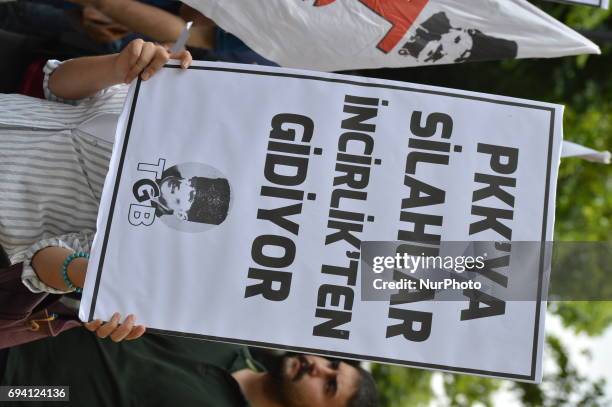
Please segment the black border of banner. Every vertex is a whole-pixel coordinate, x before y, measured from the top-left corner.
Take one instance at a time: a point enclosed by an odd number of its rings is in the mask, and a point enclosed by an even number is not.
[[[320,77],[312,75],[269,71],[261,71],[245,69],[207,66],[192,66],[188,68],[194,70],[228,72],[242,74],[272,76],[345,84],[364,87],[382,88],[466,99],[546,111],[550,113],[550,122],[543,215],[538,285],[538,297],[536,305],[536,313],[532,354],[531,375],[524,375],[416,362],[366,355],[362,355],[262,342],[195,334],[189,334],[167,330],[153,329],[147,331],[176,336],[187,337],[225,342],[230,343],[280,349],[338,357],[387,363],[405,366],[444,370],[452,372],[476,374],[503,378],[534,381],[536,373],[538,349],[538,342],[541,308],[545,253],[549,200],[552,154],[552,149],[554,137],[555,111],[554,107],[547,107],[511,101],[498,100],[481,96],[457,94],[446,91],[427,89],[418,89],[405,86],[364,82],[346,79]],[[121,151],[105,233],[89,313],[88,321],[92,321],[95,310],[96,303],[113,217],[120,182],[141,83],[138,78],[133,97],[123,144]],[[182,68],[178,65],[167,64],[166,68]]]

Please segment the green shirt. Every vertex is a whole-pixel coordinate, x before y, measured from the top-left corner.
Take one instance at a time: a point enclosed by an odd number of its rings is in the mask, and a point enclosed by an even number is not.
[[[108,407],[138,407],[142,406],[179,407],[246,407],[247,403],[230,373],[255,366],[246,347],[216,342],[153,334],[147,334],[137,340],[115,343],[109,339],[101,340],[83,328],[75,328],[54,337],[29,343],[10,350],[2,385],[57,385],[70,386],[70,403],[56,402],[25,403],[29,405],[51,406]],[[16,402],[14,406],[23,406],[24,402]]]

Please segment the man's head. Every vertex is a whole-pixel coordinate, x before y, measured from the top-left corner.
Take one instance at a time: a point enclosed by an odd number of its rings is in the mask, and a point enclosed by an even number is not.
[[[160,186],[160,195],[159,199],[162,204],[177,217],[183,220],[187,220],[187,213],[190,209],[193,203],[195,195],[195,190],[191,184],[184,179],[173,176],[168,176],[161,181]]]
[[[288,407],[375,407],[377,403],[377,395],[375,385],[372,377],[368,372],[357,366],[341,361],[329,359],[317,356],[300,354],[278,357],[270,368],[269,373],[272,385],[270,396],[275,398],[279,404]]]
[[[228,181],[224,178],[193,177],[185,179],[174,174],[166,176],[159,182],[160,194],[158,198],[158,216],[169,214],[176,216],[180,219],[195,222],[213,224],[217,225],[223,222],[227,216],[230,200],[230,189]]]
[[[510,58],[516,58],[518,50],[518,46],[516,42],[487,35],[477,29],[453,27],[445,12],[439,12],[434,14],[422,23],[411,37],[399,51],[401,55],[410,55],[422,63],[455,63]]]
[[[453,28],[448,32],[441,34],[438,40],[433,40],[426,43],[424,47],[417,57],[420,62],[429,62],[446,63],[463,62],[469,57],[473,44],[472,38],[470,30],[458,29]]]

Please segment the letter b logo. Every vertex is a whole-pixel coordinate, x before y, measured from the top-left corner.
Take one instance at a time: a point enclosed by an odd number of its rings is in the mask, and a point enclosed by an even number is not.
[[[131,204],[130,206],[128,219],[130,224],[134,226],[145,225],[143,226],[148,226],[152,225],[155,219],[155,208],[150,206]]]

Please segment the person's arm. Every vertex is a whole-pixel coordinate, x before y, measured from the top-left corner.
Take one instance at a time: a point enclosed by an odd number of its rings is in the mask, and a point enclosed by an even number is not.
[[[139,75],[143,80],[147,80],[159,70],[171,58],[180,59],[182,68],[187,68],[191,62],[191,55],[186,50],[172,55],[161,45],[137,39],[129,43],[120,53],[116,54],[78,58],[66,61],[59,66],[49,78],[49,90],[59,98],[75,100],[89,97],[106,88],[121,83],[129,83]]]
[[[38,251],[31,260],[31,264],[37,275],[40,280],[47,285],[57,290],[64,291],[68,291],[71,289],[66,285],[61,273],[63,263],[69,255],[75,251],[63,247],[51,246]],[[82,288],[84,284],[85,276],[87,268],[87,259],[83,258],[76,258],[70,262],[67,268],[67,273],[68,277],[76,287]]]
[[[29,289],[35,292],[51,292],[56,294],[70,292],[71,288],[66,285],[62,275],[63,263],[69,255],[77,251],[90,251],[93,235],[89,232],[81,232],[56,237],[38,242],[21,255],[23,262],[22,281]],[[121,323],[121,316],[116,313],[111,317],[110,321],[106,322],[96,320],[83,324],[87,329],[95,333],[98,337],[103,338],[109,337],[116,342],[135,339],[143,335],[146,329],[143,325],[135,325],[135,315],[128,315]],[[87,260],[83,258],[75,258],[68,264],[67,271],[68,277],[74,286],[82,288],[84,283],[87,267]]]
[[[74,100],[81,99],[92,96],[101,90],[122,82],[115,73],[116,54],[111,55],[85,57],[66,61],[59,66],[57,68],[49,78],[49,90],[58,97],[63,99]]]
[[[181,18],[157,7],[136,1],[130,0],[93,0],[93,6],[116,22],[121,24],[133,31],[143,34],[160,42],[174,42],[180,35],[185,25],[185,21]]]
[[[186,23],[184,19],[158,7],[132,0],[69,0],[75,3],[85,6],[92,6],[114,21],[126,27],[130,30],[144,35],[162,43],[175,42],[179,37]],[[201,24],[197,20],[190,32],[190,36],[187,42],[188,46],[205,49],[212,49],[214,45],[214,33],[212,24]]]

